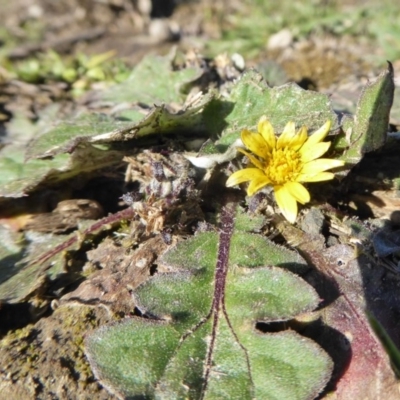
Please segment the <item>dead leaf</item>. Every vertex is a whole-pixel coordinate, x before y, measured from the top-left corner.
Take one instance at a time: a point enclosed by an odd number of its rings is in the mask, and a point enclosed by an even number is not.
[[[150,267],[154,265],[159,255],[163,253],[167,247],[160,235],[159,235],[148,240],[137,249],[133,251],[117,245],[110,239],[105,240],[99,247],[87,253],[91,264],[101,269],[93,274],[74,291],[67,294],[60,299],[60,304],[69,304],[73,303],[98,306],[101,305],[106,307],[111,313],[121,315],[128,315],[133,312],[135,305],[132,298],[131,292],[150,275]]]
[[[84,219],[90,219],[94,220],[102,217],[104,212],[102,207],[97,201],[86,199],[71,199],[69,200],[60,201],[55,209],[50,213],[44,213],[33,216],[29,222],[24,226],[24,230],[32,230],[40,232],[62,233],[69,230],[77,228],[79,220]]]

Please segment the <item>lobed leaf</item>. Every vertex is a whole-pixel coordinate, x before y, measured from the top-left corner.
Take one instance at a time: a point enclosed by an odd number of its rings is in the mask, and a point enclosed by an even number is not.
[[[233,230],[230,226],[234,221],[227,205],[222,222],[223,229],[220,233],[206,232],[179,243],[162,257],[162,261],[170,270],[157,274],[136,289],[134,295],[138,307],[149,319],[137,318],[96,331],[86,339],[86,351],[97,377],[112,391],[124,398],[150,398],[169,399],[173,398],[214,399],[308,399],[317,395],[329,379],[332,366],[330,359],[317,344],[291,331],[265,335],[256,329],[257,321],[285,321],[303,313],[312,311],[319,303],[318,294],[304,281],[284,267],[305,263],[298,254],[274,245],[261,236]],[[257,253],[248,252],[250,242]],[[270,267],[272,263],[282,267]]]

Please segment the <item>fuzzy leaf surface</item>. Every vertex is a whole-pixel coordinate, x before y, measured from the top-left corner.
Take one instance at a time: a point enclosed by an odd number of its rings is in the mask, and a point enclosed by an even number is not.
[[[233,218],[231,214],[232,227],[223,220],[221,233],[211,232],[200,233],[169,250],[161,259],[168,271],[153,276],[134,291],[137,306],[149,319],[134,318],[119,324],[102,328],[89,336],[86,342],[86,352],[96,375],[109,390],[119,393],[121,398],[150,398],[167,399],[176,398],[211,399],[306,399],[315,397],[323,388],[330,376],[332,365],[330,358],[316,343],[292,331],[265,334],[255,328],[256,322],[285,321],[316,308],[320,300],[314,289],[287,268],[306,268],[304,260],[296,253],[277,246],[258,235],[233,230]],[[258,252],[248,253],[249,243],[261,247]]]
[[[199,100],[187,106],[182,105],[192,82],[199,78],[202,73],[201,69],[193,67],[177,70],[173,68],[173,54],[164,57],[152,55],[147,56],[136,66],[127,80],[104,91],[98,95],[98,100],[112,104],[128,104],[132,105],[110,115],[99,113],[86,113],[49,127],[32,142],[27,151],[27,158],[39,158],[51,156],[64,152],[70,152],[81,143],[108,143],[114,141],[124,141],[137,138],[156,133],[167,133],[180,131],[189,132],[204,130],[201,112],[203,107],[212,99],[213,95],[200,96]],[[165,105],[175,104],[173,111]]]
[[[195,104],[182,110],[178,113],[174,113],[168,110],[164,105],[156,106],[145,114],[137,113],[129,114],[130,120],[99,114],[85,114],[72,121],[64,121],[42,133],[29,147],[27,153],[27,158],[43,158],[66,152],[73,152],[80,145],[88,143],[95,144],[105,144],[117,141],[125,141],[140,138],[152,134],[165,134],[175,132],[183,132],[187,134],[195,132],[204,132],[204,127],[202,113],[203,107],[212,99],[212,95],[205,95]]]
[[[368,83],[364,88],[358,100],[356,111],[353,120],[347,119],[343,126],[345,133],[345,137],[337,138],[337,142],[334,147],[338,150],[346,143],[347,149],[340,158],[344,160],[349,167],[357,164],[362,158],[364,154],[379,149],[385,144],[387,136],[390,113],[394,96],[394,77],[392,65],[389,63],[387,70],[383,71],[376,79]]]
[[[45,252],[50,250],[61,244],[67,238],[48,234],[42,234],[34,232],[27,232],[24,237],[23,245],[18,253],[11,253],[0,261],[0,300],[5,303],[16,303],[27,300],[34,292],[39,290],[49,282],[53,282],[61,277],[67,271],[66,266],[67,253],[59,253],[51,259],[51,262],[44,265],[36,264],[35,259]],[[8,234],[5,229],[1,229],[1,235],[4,240],[4,235]],[[71,249],[77,249],[76,245]]]
[[[227,147],[240,137],[240,132],[244,129],[255,129],[259,118],[264,115],[270,120],[277,133],[281,132],[288,121],[294,121],[298,129],[304,125],[311,131],[320,128],[327,120],[331,120],[333,128],[337,126],[337,117],[333,110],[328,95],[304,90],[297,85],[292,83],[277,87],[270,88],[260,74],[252,69],[243,74],[240,80],[236,83],[227,99],[214,101],[205,109],[205,120],[211,132],[218,135],[222,130],[222,135],[217,144]]]
[[[98,149],[90,145],[77,148],[71,155],[67,154],[59,154],[52,159],[48,160],[30,159],[24,162],[25,152],[17,146],[10,145],[4,148],[0,153],[0,167],[3,173],[0,179],[0,197],[11,197],[16,198],[24,196],[35,190],[39,185],[53,185],[80,174],[89,173],[120,162],[124,154],[117,151],[106,151]]]
[[[185,98],[185,94],[190,83],[199,78],[203,72],[199,67],[193,67],[177,70],[173,68],[173,63],[174,53],[166,56],[152,55],[147,56],[135,67],[127,80],[110,88],[102,93],[101,99],[118,104],[125,102],[141,102],[151,106],[158,104],[182,103]]]

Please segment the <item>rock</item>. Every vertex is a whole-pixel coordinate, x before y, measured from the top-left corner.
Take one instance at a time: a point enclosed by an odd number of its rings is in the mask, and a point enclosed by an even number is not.
[[[279,50],[287,47],[292,44],[293,40],[293,36],[292,32],[288,29],[282,29],[282,30],[270,36],[270,37],[267,44],[267,49],[271,51],[272,50]]]

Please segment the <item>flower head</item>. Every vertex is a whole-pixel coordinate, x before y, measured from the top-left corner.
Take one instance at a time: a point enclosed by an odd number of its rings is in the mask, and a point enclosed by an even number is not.
[[[294,223],[297,215],[297,202],[304,204],[310,201],[310,194],[300,182],[313,182],[330,180],[334,178],[334,174],[326,171],[336,167],[343,166],[344,162],[340,160],[319,158],[330,148],[330,142],[323,142],[330,129],[331,124],[329,120],[320,128],[310,136],[308,136],[307,129],[303,126],[296,134],[294,122],[290,122],[286,125],[281,135],[276,139],[273,127],[266,117],[262,117],[258,123],[258,132],[255,133],[244,129],[241,134],[242,141],[251,153],[241,149],[237,149],[248,157],[252,166],[233,173],[225,183],[229,187],[249,181],[247,192],[249,197],[268,185],[273,187],[277,204],[285,217],[289,222]]]

